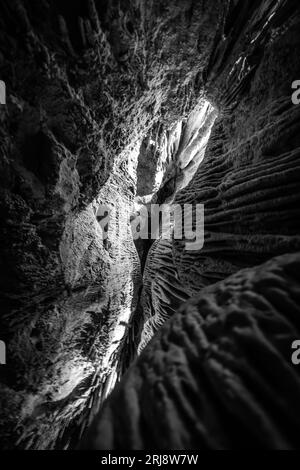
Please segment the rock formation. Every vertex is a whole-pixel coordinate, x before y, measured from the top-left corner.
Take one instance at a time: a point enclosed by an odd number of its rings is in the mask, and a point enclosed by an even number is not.
[[[0,7],[0,79],[6,81],[7,105],[0,107],[1,169],[1,301],[0,338],[7,346],[7,366],[1,366],[0,436],[2,448],[50,449],[76,447],[100,407],[100,412],[88,435],[87,448],[145,448],[222,448],[252,445],[271,448],[296,447],[300,423],[296,413],[299,374],[289,361],[290,344],[298,335],[299,285],[299,187],[300,108],[291,103],[291,83],[300,77],[300,8],[297,0],[219,0],[212,2],[188,0],[76,0],[71,3],[64,0],[2,0]],[[205,204],[205,242],[202,250],[185,251],[185,240],[134,241],[124,213],[135,215],[141,204]],[[109,206],[117,233],[108,222],[104,241],[101,209]],[[120,383],[102,409],[102,403],[119,379]],[[123,373],[143,348],[145,350],[122,379]],[[157,443],[157,428],[165,438]]]
[[[238,449],[250,447],[269,449],[290,449],[299,447],[299,406],[300,380],[299,369],[291,367],[290,347],[300,328],[300,281],[299,272],[300,256],[284,255],[258,267],[242,270],[225,280],[204,289],[198,297],[193,298],[163,326],[105,403],[100,420],[96,419],[89,432],[87,447],[91,449],[158,449],[162,450],[195,449]]]

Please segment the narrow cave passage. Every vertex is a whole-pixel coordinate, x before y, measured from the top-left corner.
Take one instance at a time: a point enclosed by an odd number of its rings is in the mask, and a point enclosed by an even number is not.
[[[0,396],[0,440],[2,449],[92,449],[103,450],[235,449],[248,448],[279,449],[299,448],[299,370],[291,359],[291,347],[300,337],[300,233],[299,200],[300,108],[294,98],[300,73],[300,9],[298,0],[219,0],[212,2],[188,0],[79,0],[72,3],[60,0],[2,0],[0,7],[0,80],[6,85],[6,103],[0,105],[1,171],[0,291],[1,295],[0,344],[5,350],[5,361],[1,359]],[[177,237],[174,207],[203,208],[203,242],[200,248],[187,249],[188,233],[198,228],[195,219],[181,237]],[[164,237],[164,214],[152,219],[157,206],[170,211],[171,236]],[[179,222],[187,222],[182,211]]]

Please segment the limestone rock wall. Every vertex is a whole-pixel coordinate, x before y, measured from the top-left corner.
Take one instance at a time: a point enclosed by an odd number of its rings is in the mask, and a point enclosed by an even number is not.
[[[299,251],[298,198],[299,109],[291,104],[291,82],[299,76],[299,5],[297,0],[262,1],[228,0],[224,1],[162,0],[74,0],[71,5],[65,0],[2,0],[0,7],[0,78],[7,84],[7,105],[0,109],[1,220],[0,245],[1,340],[7,343],[8,365],[1,372],[0,434],[2,448],[65,448],[74,447],[122,371],[132,336],[134,345],[145,325],[140,348],[144,346],[158,327],[175,312],[184,300],[245,267],[254,266],[277,255]],[[204,250],[192,255],[184,250],[183,242],[156,243],[149,256],[144,275],[144,293],[140,298],[141,276],[140,262],[129,231],[120,239],[110,234],[104,244],[97,214],[100,204],[117,205],[129,211],[134,210],[142,142],[154,135],[152,168],[160,172],[159,189],[151,180],[149,188],[155,190],[154,200],[160,203],[170,199],[178,203],[199,202],[206,206],[206,239]],[[218,113],[206,151],[200,144],[195,160],[193,145],[201,141],[201,133],[194,140],[196,128],[182,125],[197,122],[199,105],[205,100],[212,105],[202,128],[207,130]],[[269,445],[293,445],[293,437],[270,434]],[[148,436],[127,433],[132,446],[142,446],[153,438]],[[121,432],[110,440],[101,441],[99,445],[120,446]],[[190,445],[190,438],[176,436],[172,442]],[[279,276],[285,290],[293,287],[286,285],[284,269]],[[176,410],[178,401],[175,396],[166,404]],[[187,374],[192,353],[187,349]],[[205,393],[197,381],[196,394]],[[220,439],[214,445],[226,443],[220,430]],[[283,292],[280,303],[291,297]],[[264,438],[267,443],[267,426],[264,422]],[[159,150],[171,142],[166,152]],[[157,361],[162,346],[158,342]],[[244,294],[238,283],[241,301]],[[149,377],[145,367],[145,384]],[[172,132],[181,125],[181,132]],[[137,324],[138,336],[132,326]]]
[[[199,251],[186,251],[186,239],[174,240],[162,257],[159,252],[165,249],[165,241],[157,242],[153,247],[148,258],[146,279],[144,283],[145,305],[144,311],[151,320],[145,327],[149,338],[149,325],[158,323],[171,315],[179,305],[170,292],[169,265],[175,266],[174,294],[176,298],[195,295],[204,287],[225,278],[243,267],[254,266],[274,256],[299,250],[299,148],[300,144],[299,107],[293,105],[291,98],[291,84],[294,78],[300,74],[300,65],[298,55],[300,37],[299,32],[299,13],[297,9],[291,14],[293,2],[284,2],[274,10],[270,3],[265,2],[265,12],[250,9],[240,25],[241,18],[232,19],[231,29],[225,25],[207,71],[207,93],[218,112],[205,152],[191,181],[181,189],[179,182],[184,179],[177,173],[165,180],[156,195],[158,202],[173,200],[174,204],[205,204],[205,246]],[[239,25],[241,42],[231,49],[228,43]],[[190,146],[183,140],[181,149],[182,159],[186,159]],[[221,72],[218,76],[213,70],[214,66]],[[164,270],[164,276],[156,274]],[[240,5],[237,1],[236,12]]]
[[[148,314],[142,334],[141,350],[155,332],[155,336],[126,375],[94,422],[86,442],[88,448],[111,449],[180,449],[265,448],[280,449],[299,448],[299,419],[298,414],[299,370],[291,364],[291,344],[299,335],[299,167],[299,109],[291,102],[291,84],[299,74],[299,6],[294,2],[231,2],[217,32],[209,63],[205,73],[207,98],[219,112],[203,159],[190,183],[177,192],[174,176],[167,190],[158,192],[160,203],[171,197],[178,204],[205,204],[205,242],[203,250],[190,252],[185,249],[185,240],[157,241],[149,253],[144,275],[144,294],[145,310]],[[195,297],[175,312],[184,295]]]
[[[186,449],[209,450],[254,448],[273,449],[286,449],[299,448],[299,404],[300,382],[299,368],[291,366],[291,343],[299,336],[300,302],[300,254],[277,257],[258,267],[242,270],[224,280],[202,290],[201,294],[188,302],[168,321],[162,326],[106,402],[100,415],[93,424],[82,447],[89,449],[150,449],[171,450]]]
[[[116,240],[109,240],[110,246],[103,245],[96,216],[99,203],[114,201],[130,207],[136,188],[135,174],[140,143],[157,123],[167,127],[187,116],[197,101],[201,91],[195,84],[208,61],[216,29],[224,8],[221,1],[204,10],[204,2],[175,1],[171,6],[162,1],[92,0],[4,0],[0,6],[0,78],[6,82],[7,105],[0,108],[1,170],[1,267],[0,280],[1,302],[0,338],[7,343],[8,364],[1,372],[1,442],[3,447],[39,448],[64,447],[75,443],[109,388],[114,369],[113,358],[120,353],[113,348],[127,335],[126,326],[135,309],[135,298],[139,285],[139,262],[130,236],[121,240],[121,252],[117,253]]]

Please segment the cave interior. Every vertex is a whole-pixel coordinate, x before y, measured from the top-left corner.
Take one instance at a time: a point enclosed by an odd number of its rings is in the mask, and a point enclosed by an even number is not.
[[[239,449],[244,448],[299,449],[300,417],[300,369],[291,362],[292,343],[300,337],[300,117],[300,108],[292,101],[292,83],[300,77],[300,0],[41,0],[2,0],[0,6],[0,78],[6,85],[6,105],[0,105],[0,211],[1,215],[0,282],[1,301],[0,330],[1,348],[6,346],[6,361],[0,367],[0,445],[2,449],[50,450],[55,449]],[[157,225],[151,219],[154,206],[175,207],[204,205],[203,245],[189,251],[186,238],[173,236],[163,237],[160,218]],[[146,223],[148,237],[133,236],[132,223],[139,228]]]

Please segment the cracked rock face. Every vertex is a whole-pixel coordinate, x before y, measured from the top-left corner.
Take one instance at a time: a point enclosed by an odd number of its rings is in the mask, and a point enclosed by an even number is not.
[[[273,448],[296,447],[300,421],[297,416],[298,370],[292,368],[286,355],[298,332],[299,300],[299,187],[300,108],[291,103],[291,83],[300,76],[300,14],[297,0],[230,1],[156,0],[76,0],[71,5],[65,0],[2,0],[0,8],[0,79],[7,83],[7,105],[0,108],[1,168],[1,259],[0,282],[1,299],[0,338],[7,343],[8,365],[1,369],[0,435],[2,448],[75,448],[105,399],[139,351],[145,350],[97,416],[87,441],[92,448],[221,448],[254,445]],[[133,241],[128,214],[134,217],[141,204],[205,204],[205,241],[203,250],[188,252],[184,240]],[[102,207],[110,208],[112,214],[103,239]]]

